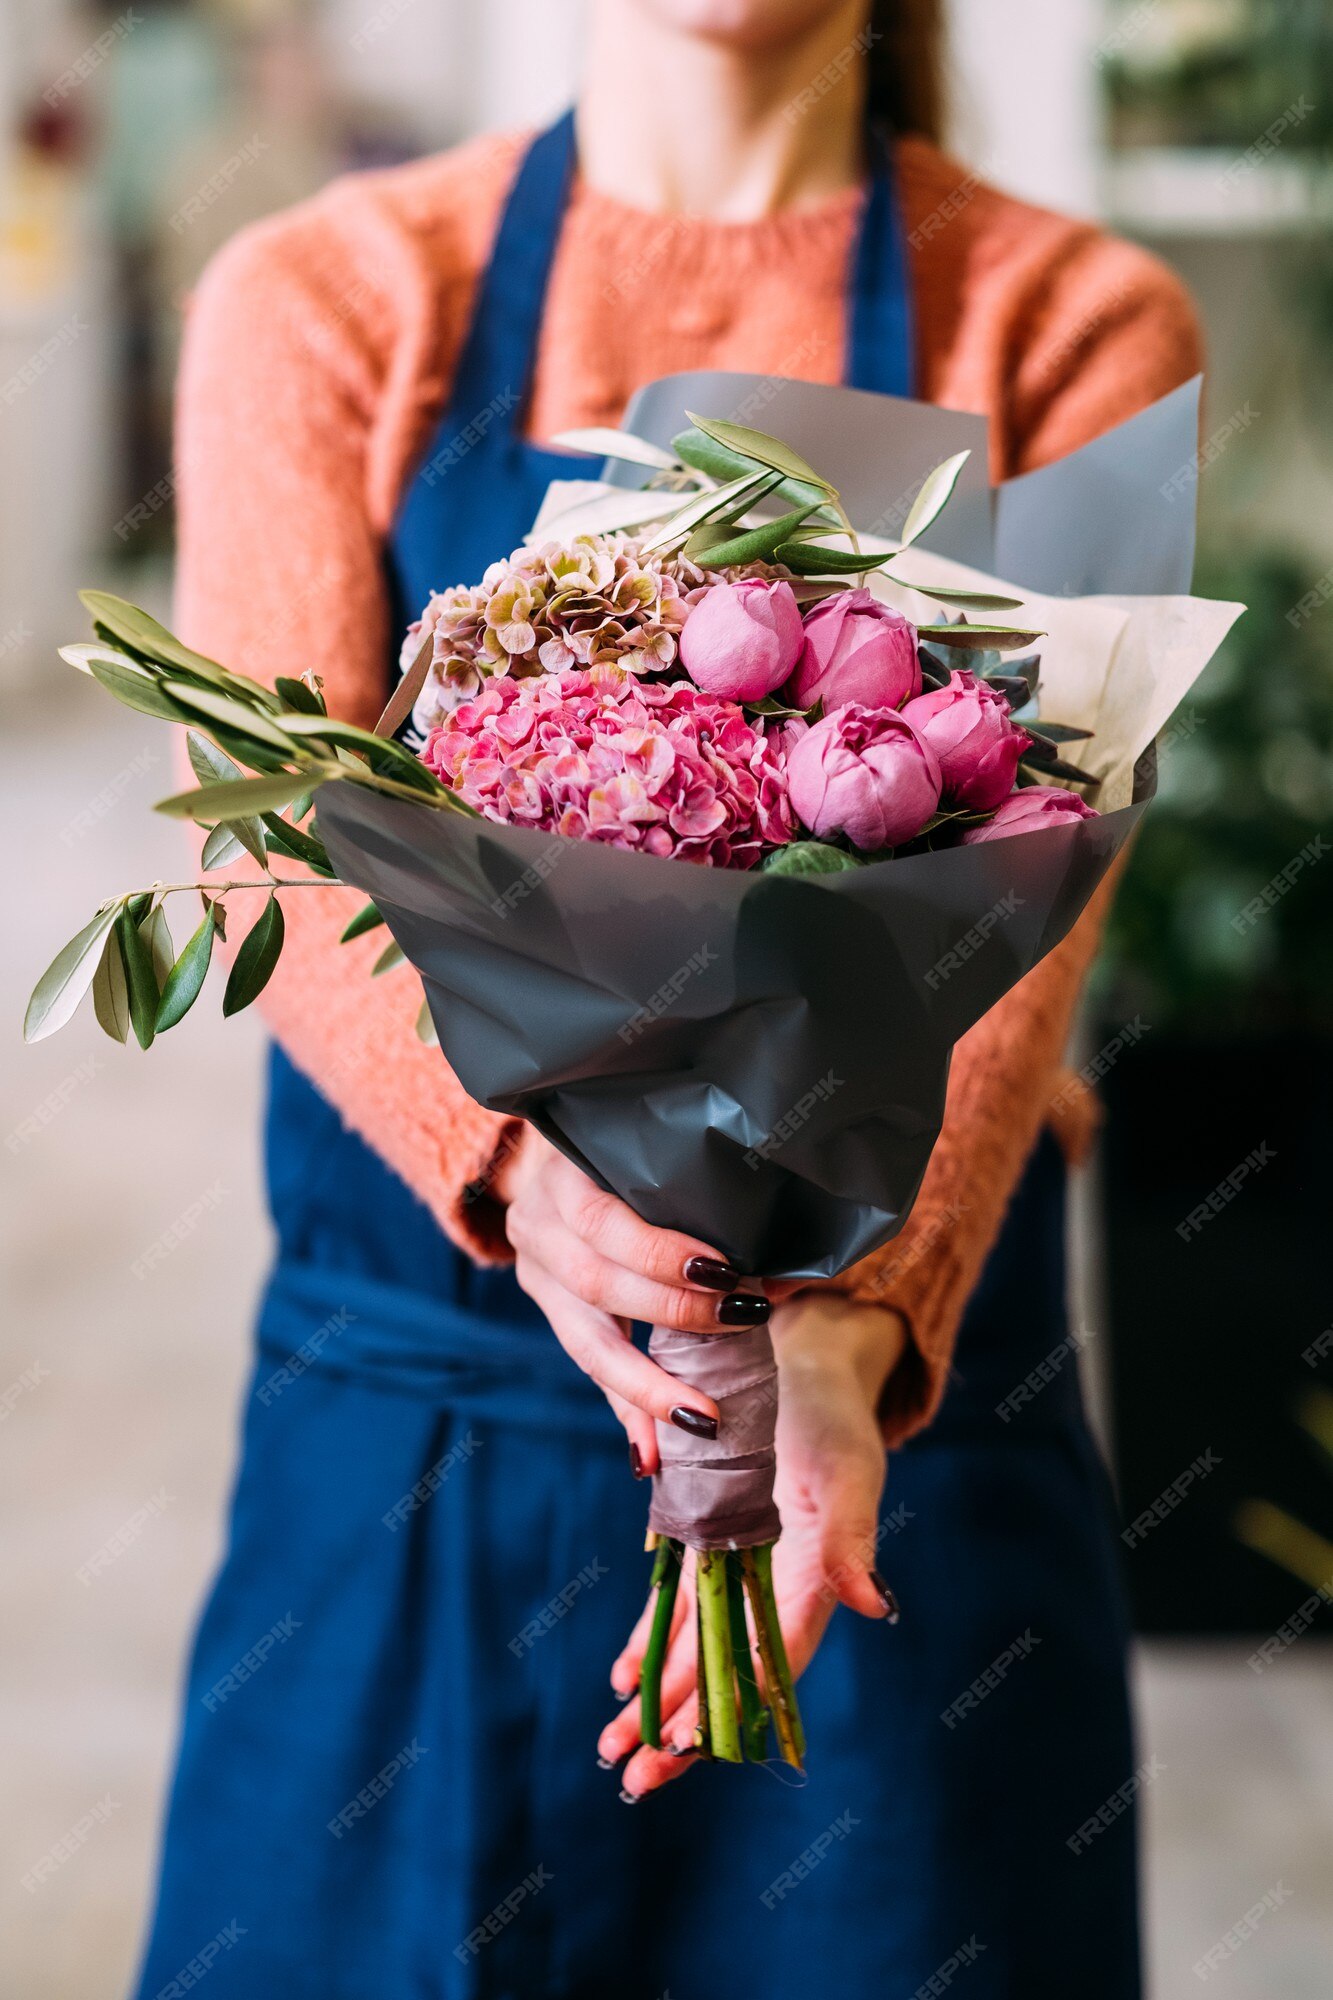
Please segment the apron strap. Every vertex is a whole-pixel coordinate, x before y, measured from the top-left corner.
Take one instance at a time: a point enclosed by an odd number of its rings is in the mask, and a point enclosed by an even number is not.
[[[457,413],[457,430],[473,422],[498,395],[508,397],[503,426],[516,432],[522,423],[539,335],[547,284],[576,158],[574,115],[571,109],[531,144],[521,163],[503,212],[486,270],[483,276],[450,394],[450,413]]]
[[[871,177],[850,264],[844,381],[851,387],[905,398],[913,396],[915,383],[914,340],[910,269],[894,179],[890,135],[876,126],[866,132]]]

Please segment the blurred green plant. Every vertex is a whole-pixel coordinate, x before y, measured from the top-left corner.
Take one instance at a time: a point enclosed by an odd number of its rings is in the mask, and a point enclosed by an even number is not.
[[[1237,1511],[1235,1522],[1237,1535],[1247,1546],[1280,1566],[1326,1598],[1333,1589],[1333,1542],[1269,1500],[1249,1499]],[[1308,1392],[1297,1405],[1297,1420],[1333,1467],[1333,1394],[1321,1388]]]
[[[1273,122],[1299,105],[1302,112],[1282,131],[1282,148],[1306,153],[1328,150],[1333,138],[1333,14],[1324,0],[1159,0],[1122,0],[1110,12],[1101,65],[1113,144],[1246,149],[1259,140]]]
[[[1144,1012],[1153,1023],[1210,1034],[1300,1026],[1333,1029],[1333,569],[1315,578],[1302,560],[1288,551],[1202,556],[1194,585],[1200,594],[1239,599],[1249,606],[1162,739],[1160,793],[1148,813],[1116,904],[1097,981],[1104,1005]]]

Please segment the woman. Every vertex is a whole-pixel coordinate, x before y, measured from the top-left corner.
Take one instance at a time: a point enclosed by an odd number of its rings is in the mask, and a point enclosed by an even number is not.
[[[289,914],[289,946],[267,1002],[276,1041],[267,1145],[279,1257],[264,1306],[228,1555],[198,1638],[143,1995],[182,1990],[206,1940],[213,2000],[411,2000],[458,1995],[804,1993],[821,1977],[852,1995],[942,1990],[964,1966],[972,1999],[1066,1990],[1105,2000],[1137,1993],[1132,1813],[1100,1810],[1132,1777],[1120,1614],[1101,1479],[1068,1366],[1009,1424],[995,1408],[1064,1338],[1060,1154],[1041,1130],[1097,913],[969,1035],[956,1056],[944,1131],[914,1216],[896,1242],[833,1285],[773,1298],[739,1286],[712,1245],[648,1228],[533,1136],[478,1108],[413,1033],[413,981],[365,978],[374,947],[336,944],[351,903],[329,895]],[[1141,252],[1001,196],[937,150],[939,39],[930,1],[596,0],[576,118],[535,139],[487,139],[406,168],[351,179],[234,242],[206,276],[191,312],[180,397],[180,625],[191,643],[255,674],[317,669],[333,709],[365,723],[383,704],[398,634],[433,586],[472,575],[519,541],[561,459],[541,442],[571,424],[614,423],[638,383],[686,366],[754,369],[913,394],[989,415],[996,476],[1060,455],[1177,384],[1198,365],[1192,318],[1178,286]],[[655,1467],[654,1416],[707,1427],[716,1408],[663,1376],[622,1335],[632,1318],[703,1329],[770,1310],[782,1375],[780,1589],[814,1748],[808,1785],[710,1768],[627,1814],[695,1760],[635,1748],[635,1702],[607,1714],[595,1662],[631,1696],[641,1635],[643,1509],[624,1472]],[[667,1672],[667,1737],[688,1752],[692,1672],[685,1629]]]

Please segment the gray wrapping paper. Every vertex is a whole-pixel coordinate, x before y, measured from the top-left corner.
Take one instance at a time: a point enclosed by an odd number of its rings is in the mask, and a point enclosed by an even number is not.
[[[649,1342],[649,1355],[669,1373],[710,1395],[719,1407],[720,1425],[717,1439],[700,1438],[659,1420],[656,1427],[662,1468],[653,1481],[649,1529],[701,1549],[754,1546],[777,1539],[781,1525],[773,1495],[777,1406],[777,1370],[769,1330],[761,1326],[705,1337],[656,1327]]]
[[[829,1278],[894,1235],[908,1215],[940,1127],[951,1051],[958,1038],[1067,933],[1137,821],[1152,778],[1143,766],[1139,802],[1093,819],[809,879],[709,868],[413,806],[343,782],[321,791],[317,824],[340,875],[372,896],[420,976],[444,1053],[465,1088],[487,1108],[521,1116],[650,1223],[695,1234],[751,1276]]]

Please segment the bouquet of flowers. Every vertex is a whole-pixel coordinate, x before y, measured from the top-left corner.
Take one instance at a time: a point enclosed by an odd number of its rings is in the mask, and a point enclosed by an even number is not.
[[[263,685],[189,650],[149,616],[104,593],[84,593],[97,637],[63,654],[128,706],[185,726],[197,785],[158,808],[208,827],[201,882],[157,885],[106,902],[38,982],[25,1027],[34,1040],[64,1023],[90,986],[100,1025],[143,1046],[178,1023],[200,993],[232,891],[268,883],[265,908],[233,954],[222,1003],[230,1014],[260,994],[283,947],[282,895],[347,881],[372,897],[344,935],[389,927],[377,971],[408,960],[426,989],[419,1033],[439,1041],[464,1086],[487,1107],[522,1116],[650,1222],[706,1236],[745,1274],[778,1278],[830,1276],[892,1235],[908,1214],[941,1122],[949,1054],[959,1035],[1066,933],[1128,835],[1154,782],[1148,746],[1161,710],[1153,611],[1043,600],[1044,628],[1019,621],[1020,598],[916,546],[949,499],[966,453],[928,474],[892,549],[858,537],[834,484],[774,436],[699,416],[667,449],[624,433],[573,433],[566,442],[634,463],[648,486],[584,496],[482,576],[436,593],[406,637],[401,682],[374,733],[328,716],[315,675]],[[654,1329],[649,1352],[670,1372],[710,1392],[723,1415],[712,1441],[662,1425],[651,1513],[653,1622],[641,1683],[642,1740],[659,1744],[661,1667],[688,1550],[697,1580],[700,1748],[727,1762],[765,1757],[772,1727],[781,1756],[799,1767],[805,1747],[771,1582],[776,1371],[766,1328],[699,1337]],[[1188,685],[1236,611],[1173,599],[1170,685]],[[203,914],[179,953],[167,924],[167,899],[197,893]],[[1051,633],[1049,669],[1030,648]]]

